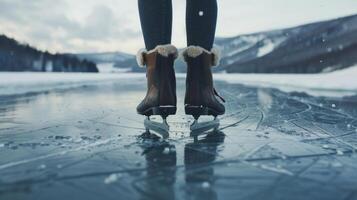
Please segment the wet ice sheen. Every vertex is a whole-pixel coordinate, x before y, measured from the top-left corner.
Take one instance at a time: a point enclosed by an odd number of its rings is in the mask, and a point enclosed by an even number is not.
[[[196,141],[189,137],[189,123],[193,118],[184,114],[180,106],[176,116],[169,117],[170,137],[165,140],[152,137],[141,137],[145,130],[143,124],[144,117],[138,116],[135,112],[136,100],[146,92],[145,83],[138,81],[94,85],[72,89],[14,96],[0,96],[0,111],[0,122],[6,121],[7,128],[0,128],[0,199],[65,199],[69,196],[75,196],[79,199],[137,199],[196,199],[200,200],[217,199],[289,199],[293,197],[297,199],[343,199],[347,196],[354,198],[357,179],[354,167],[357,163],[354,149],[357,145],[356,133],[357,103],[357,96],[339,98],[315,97],[300,93],[287,93],[272,89],[257,88],[217,81],[216,86],[226,99],[227,114],[220,118],[221,124],[218,132],[200,136]],[[184,87],[184,79],[178,78],[178,105],[183,105]]]

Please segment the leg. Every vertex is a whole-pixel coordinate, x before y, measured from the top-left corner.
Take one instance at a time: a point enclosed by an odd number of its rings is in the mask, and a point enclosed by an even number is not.
[[[143,122],[147,130],[152,130],[159,133],[164,137],[168,136],[169,127],[166,121],[167,116],[176,114],[176,79],[173,65],[178,53],[177,48],[170,44],[171,43],[172,23],[172,0],[138,0],[139,11],[141,23],[146,49],[143,49],[138,52],[137,57],[138,65],[142,67],[146,67],[147,87],[147,93],[145,97],[137,107],[137,112],[142,115],[148,116],[155,115],[160,115],[163,119],[163,123],[151,121],[149,117]]]
[[[138,0],[139,11],[140,15],[141,25],[147,51],[154,49],[158,45],[169,44],[171,43],[172,23],[172,0]]]
[[[188,46],[194,45],[195,46],[199,46],[209,51],[212,48],[215,36],[217,17],[217,0],[187,0],[186,17],[186,22],[187,42]]]
[[[197,119],[202,115],[211,115],[215,117],[225,113],[225,106],[218,100],[221,99],[223,103],[224,100],[216,91],[213,84],[213,79],[211,67],[219,65],[219,54],[218,50],[212,47],[214,42],[217,18],[217,0],[187,0],[186,22],[187,34],[187,43],[188,47],[183,51],[183,56],[187,64],[186,90],[185,101],[185,113],[193,116],[196,121],[190,129],[201,129],[202,125],[206,128],[207,124],[197,124]],[[213,121],[216,122],[217,118]],[[207,123],[210,125],[213,123]]]

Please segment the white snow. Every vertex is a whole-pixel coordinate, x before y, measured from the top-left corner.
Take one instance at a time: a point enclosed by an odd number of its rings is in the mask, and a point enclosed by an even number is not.
[[[120,68],[114,67],[114,64],[116,63],[110,62],[106,63],[99,63],[98,62],[97,67],[100,73],[121,73],[128,72],[132,69],[130,68]]]
[[[275,48],[275,44],[270,40],[265,40],[264,43],[264,45],[258,49],[257,56],[257,57],[261,57],[268,54],[274,50]]]
[[[18,72],[2,72],[0,75],[0,95],[7,95],[46,91],[54,89],[62,89],[82,86],[87,85],[92,85],[102,83],[106,83],[114,81],[121,82],[129,79],[136,78],[145,78],[145,73],[115,73],[111,74],[107,73],[52,73]]]
[[[328,73],[318,74],[215,74],[214,77],[217,80],[221,80],[226,81],[230,83],[239,83],[252,86],[256,86],[268,88],[277,88],[283,91],[288,92],[296,91],[299,92],[305,92],[311,95],[318,96],[346,96],[353,95],[357,94],[357,65],[349,68],[338,71]]]
[[[345,96],[357,94],[357,66],[329,73],[317,74],[222,74],[214,74],[215,80],[226,81],[230,83],[236,83],[267,88],[275,88],[287,92],[295,91],[300,92],[305,92],[311,95],[318,96]],[[21,93],[48,91],[54,89],[59,89],[77,87],[85,85],[90,85],[116,82],[120,83],[134,79],[141,80],[145,80],[145,73],[71,73],[39,73],[27,72],[23,73],[11,72],[4,72],[0,74],[0,95],[23,94]],[[177,74],[177,78],[185,78],[185,74]]]

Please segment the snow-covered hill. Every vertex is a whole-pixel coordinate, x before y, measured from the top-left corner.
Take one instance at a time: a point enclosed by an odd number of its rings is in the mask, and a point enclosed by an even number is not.
[[[272,52],[275,49],[283,42],[288,38],[284,31],[271,31],[273,32],[260,33],[248,35],[239,36],[234,38],[226,38],[228,39],[220,38],[216,39],[216,45],[220,48],[222,52],[223,59],[222,65],[230,65],[236,62],[243,62],[261,57]]]
[[[314,23],[291,28],[249,34],[228,38],[216,38],[215,45],[219,47],[222,51],[221,66],[214,68],[215,72],[240,73],[316,73],[332,71],[349,67],[357,64],[357,15],[337,19]],[[133,72],[143,72],[145,71],[137,66],[135,56],[119,52],[109,53],[93,54],[80,54],[77,56],[96,62],[100,66],[101,63],[112,63],[113,67],[129,69]],[[186,72],[186,66],[182,60],[176,60],[175,67],[177,72]]]
[[[221,67],[216,69],[219,71],[250,73],[317,73],[327,71],[331,71],[351,66],[357,63],[357,15],[321,22],[309,24],[292,28],[264,32],[239,36],[230,38],[217,38],[216,45],[222,49],[222,57]]]

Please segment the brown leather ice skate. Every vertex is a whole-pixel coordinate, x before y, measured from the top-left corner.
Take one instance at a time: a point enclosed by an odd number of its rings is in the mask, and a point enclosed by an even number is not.
[[[211,67],[218,65],[219,58],[218,51],[213,48],[211,52],[197,46],[189,46],[182,53],[187,65],[186,91],[185,100],[185,113],[193,116],[196,120],[202,115],[211,115],[215,117],[219,115],[223,115],[225,112],[225,108],[223,104],[219,102],[218,98],[225,102],[225,100],[218,94],[213,85],[213,81]]]
[[[137,107],[137,112],[142,115],[148,116],[155,115],[161,115],[165,120],[167,116],[176,114],[176,105],[177,101],[176,96],[176,82],[174,68],[173,69],[174,62],[178,55],[176,47],[172,45],[159,45],[154,49],[148,52],[145,50],[139,50],[137,57],[138,64],[142,67],[146,66],[147,88],[147,93],[145,97],[142,101]]]

